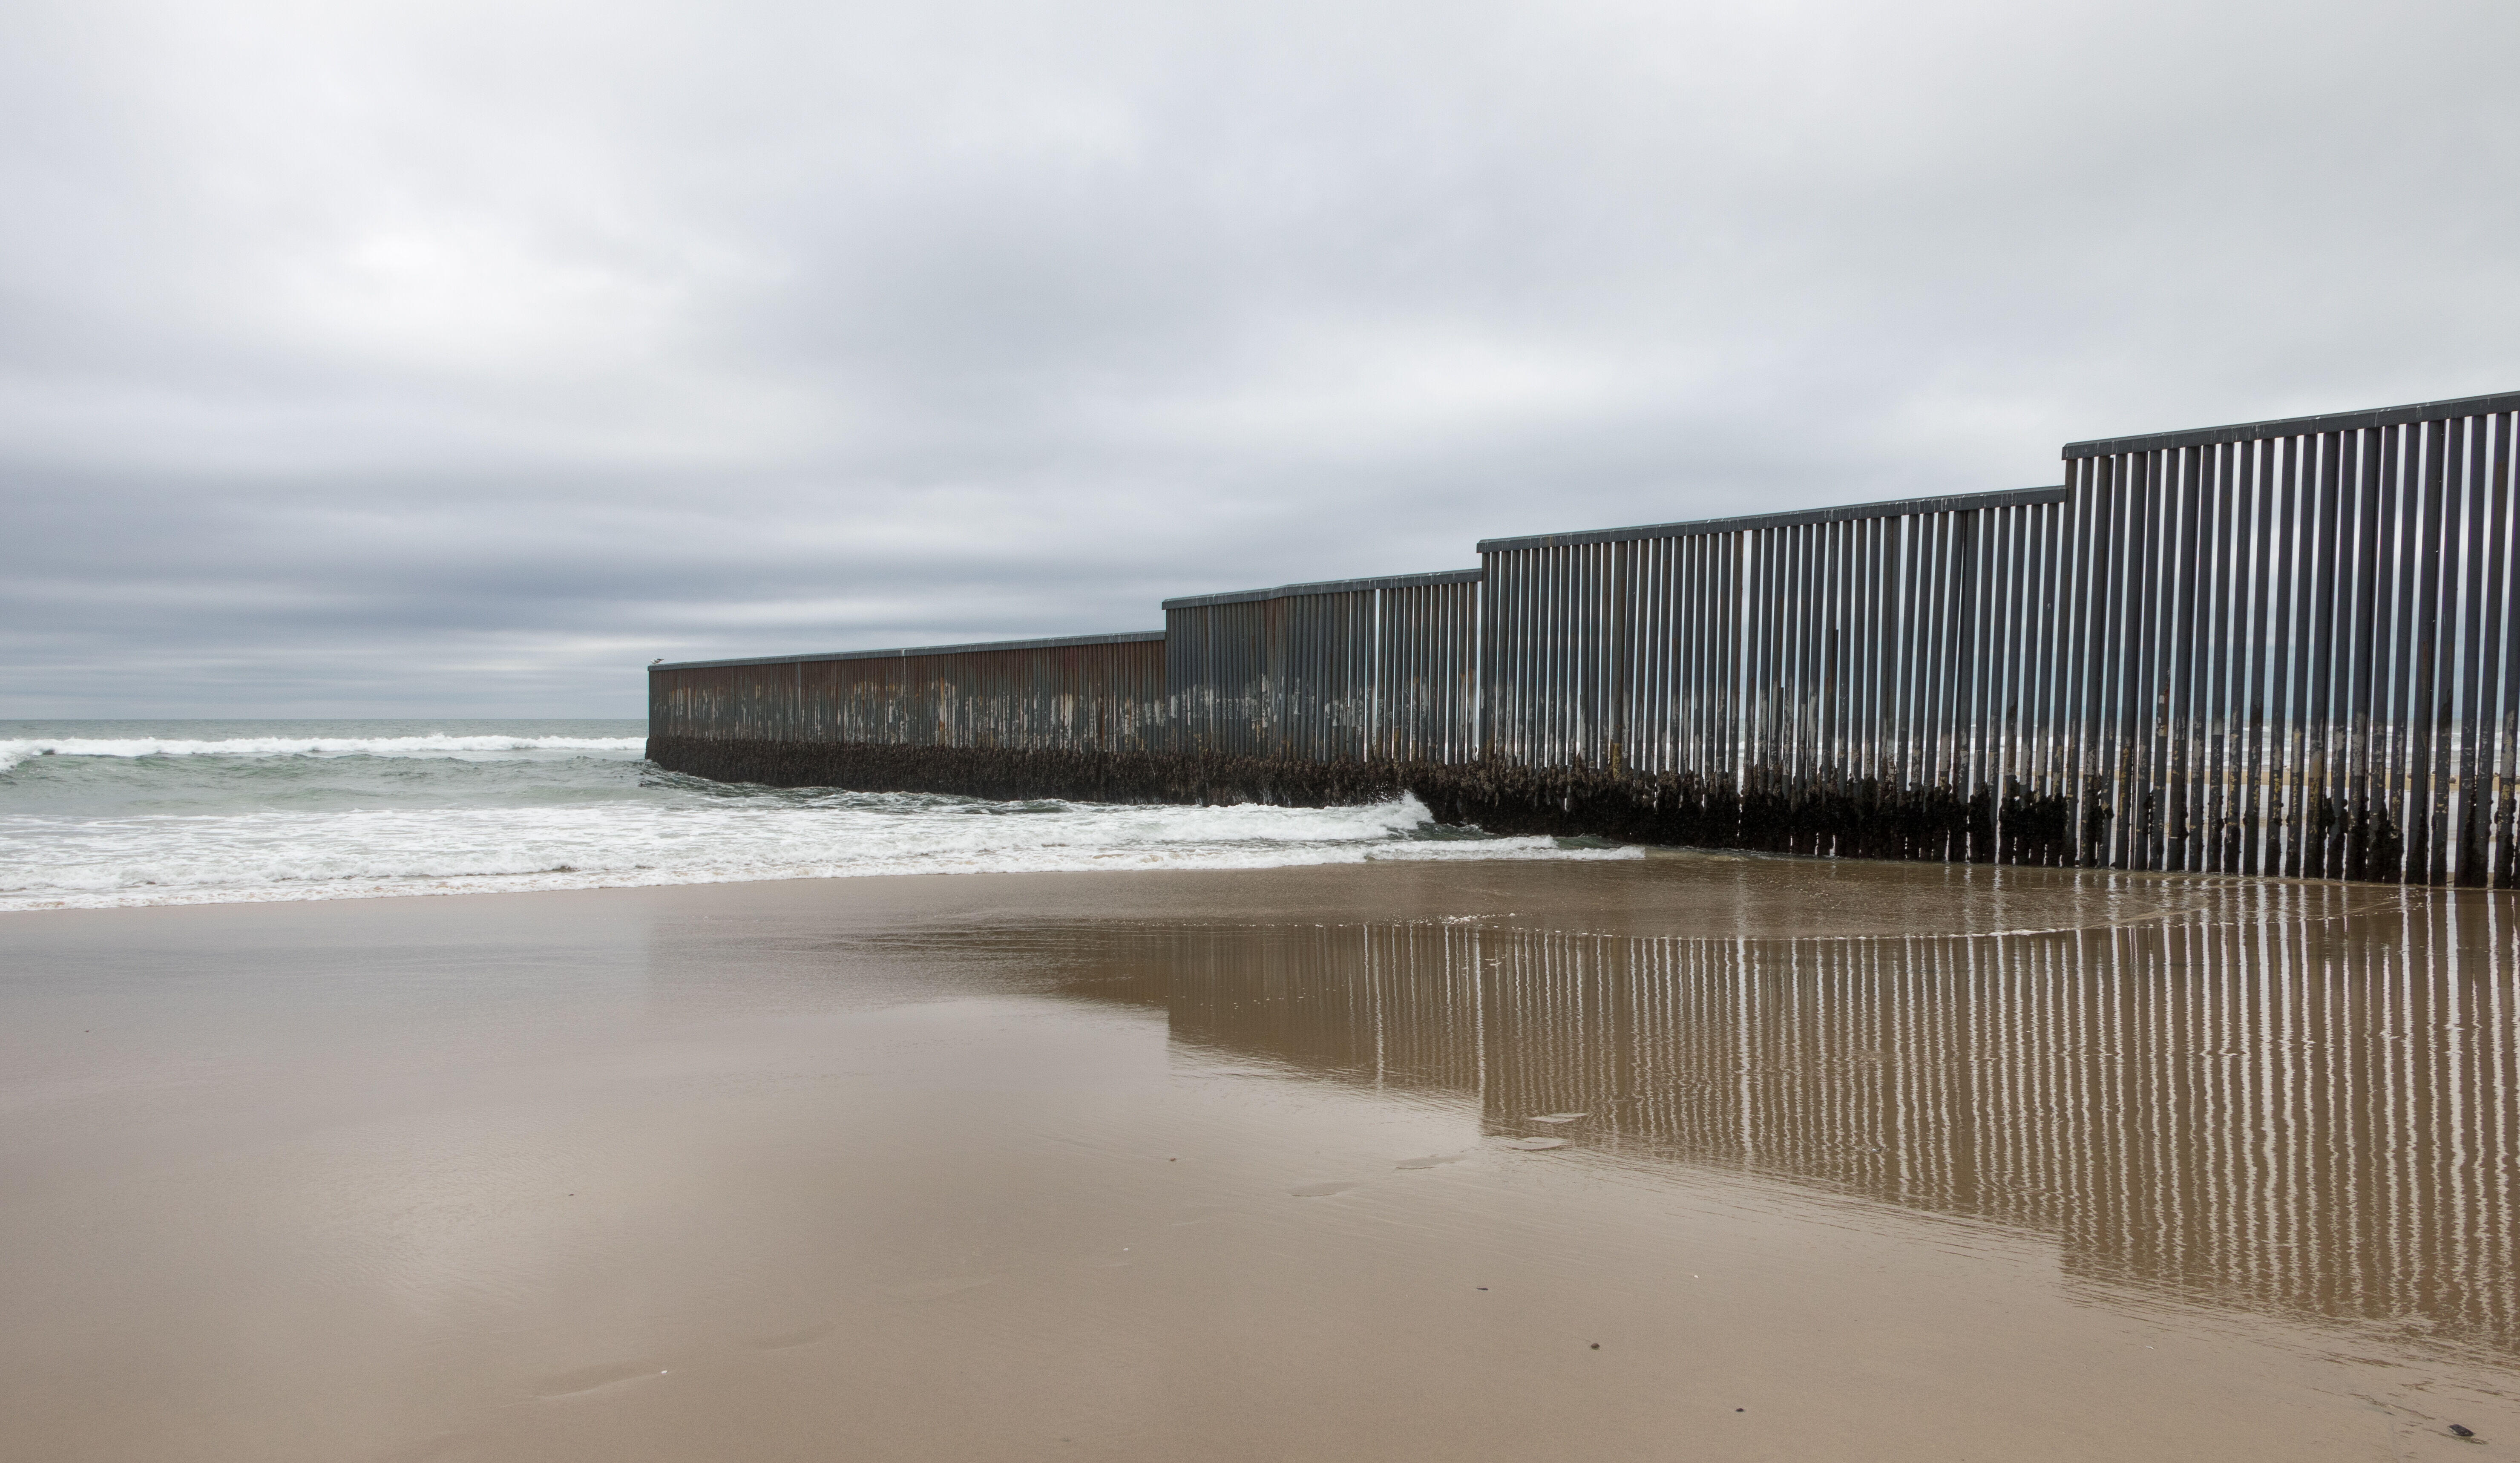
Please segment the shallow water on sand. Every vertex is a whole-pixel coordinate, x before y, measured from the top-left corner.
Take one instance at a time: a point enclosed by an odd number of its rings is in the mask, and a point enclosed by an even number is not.
[[[1675,858],[1628,864],[1400,866],[1238,873],[870,880],[464,899],[44,914],[0,918],[0,1411],[39,1458],[1337,1457],[2502,1457],[2520,1443],[2514,905],[2493,896],[2311,885]]]

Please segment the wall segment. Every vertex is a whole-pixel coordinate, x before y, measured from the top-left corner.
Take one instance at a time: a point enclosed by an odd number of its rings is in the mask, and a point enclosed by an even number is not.
[[[1411,791],[1441,817],[1486,827],[1805,853],[2005,861],[2512,886],[2520,877],[2513,801],[2520,725],[2513,458],[2520,394],[2072,444],[2063,486],[1484,541],[1480,568],[1176,598],[1159,632],[651,666],[652,758],[676,771],[776,783],[1133,800],[1334,802]]]

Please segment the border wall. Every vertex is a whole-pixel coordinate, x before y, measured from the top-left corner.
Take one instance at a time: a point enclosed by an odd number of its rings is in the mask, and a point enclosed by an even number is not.
[[[651,666],[649,758],[663,767],[723,781],[958,794],[997,799],[1057,798],[1086,800],[1148,800],[1164,793],[1144,781],[1165,727],[1165,634],[1143,632]]]
[[[1491,829],[1804,853],[2286,875],[2509,887],[2520,880],[2513,817],[2520,703],[2512,470],[2520,393],[2070,445],[2062,486],[1486,541],[1476,569],[1168,600],[1162,632],[652,665],[650,757],[669,769],[731,780],[1028,798],[1324,804],[1413,792],[1439,817]]]

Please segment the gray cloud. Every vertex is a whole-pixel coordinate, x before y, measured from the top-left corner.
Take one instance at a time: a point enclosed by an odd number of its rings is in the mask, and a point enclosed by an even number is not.
[[[2063,439],[2513,388],[2517,14],[2500,5],[2056,4],[1041,6],[992,1],[917,6],[36,6],[0,56],[0,714],[636,713],[646,660],[1152,626],[1164,594],[1468,564],[1479,536],[2052,481]]]

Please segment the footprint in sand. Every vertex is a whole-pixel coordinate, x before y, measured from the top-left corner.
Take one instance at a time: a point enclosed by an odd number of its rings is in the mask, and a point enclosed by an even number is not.
[[[1523,1150],[1544,1150],[1569,1146],[1569,1140],[1550,1137],[1531,1137],[1504,1141],[1500,1146]]]
[[[665,1375],[667,1370],[649,1362],[625,1362],[594,1366],[561,1374],[544,1379],[535,1394],[539,1400],[554,1400],[581,1395],[623,1384]]]
[[[1330,1197],[1356,1189],[1360,1185],[1350,1182],[1324,1182],[1299,1187],[1288,1191],[1292,1197],[1302,1198]]]
[[[1427,1169],[1463,1161],[1471,1156],[1467,1151],[1445,1155],[1432,1155],[1401,1161],[1395,1165],[1396,1168],[1404,1170]]]
[[[795,1330],[754,1340],[749,1344],[753,1349],[761,1350],[787,1349],[810,1345],[831,1336],[836,1329],[836,1322],[826,1321]]]

